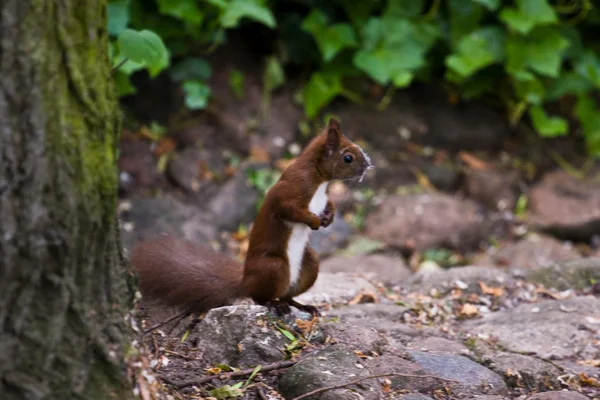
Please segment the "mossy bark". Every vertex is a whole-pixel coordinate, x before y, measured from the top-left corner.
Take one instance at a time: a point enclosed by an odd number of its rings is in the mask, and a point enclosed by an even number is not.
[[[0,0],[0,399],[126,399],[134,396],[127,382],[122,356],[130,338],[125,316],[130,304],[116,218],[117,190],[116,154],[120,119],[110,73],[106,24],[106,0],[49,0]]]

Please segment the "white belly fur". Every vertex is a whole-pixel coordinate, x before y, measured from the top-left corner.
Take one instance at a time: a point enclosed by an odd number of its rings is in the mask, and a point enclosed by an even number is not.
[[[292,230],[287,247],[287,254],[290,271],[290,287],[294,287],[297,282],[301,271],[303,255],[311,232],[311,228],[304,224],[300,223],[291,223]],[[309,211],[319,216],[325,210],[328,199],[326,192],[328,181],[319,185],[309,203]]]

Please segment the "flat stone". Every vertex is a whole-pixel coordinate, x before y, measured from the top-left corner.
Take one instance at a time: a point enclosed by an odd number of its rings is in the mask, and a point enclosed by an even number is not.
[[[581,258],[581,254],[579,254],[571,244],[562,242],[549,236],[535,233],[527,236],[518,242],[503,244],[500,248],[491,250],[486,254],[474,260],[473,265],[497,266],[517,270],[526,271],[554,265],[562,262],[569,261]]]
[[[589,296],[563,300],[549,300],[531,304],[522,304],[514,308],[487,314],[483,318],[464,321],[459,328],[465,332],[474,335],[486,335],[496,339],[499,346],[510,352],[536,355],[541,358],[548,359],[562,359],[572,357],[582,352],[594,336],[594,332],[598,330],[599,325],[595,319],[600,311],[600,299]]]
[[[291,399],[317,389],[346,383],[370,375],[368,370],[357,356],[349,349],[340,345],[335,345],[316,351],[285,371],[279,382],[279,388],[283,396],[287,399]],[[356,393],[366,400],[376,400],[382,398],[381,384],[375,379],[363,380],[359,385],[354,385],[335,390],[331,390],[306,398],[310,400],[334,400],[357,399]]]
[[[371,373],[376,375],[383,374],[404,374],[409,376],[391,376],[387,378],[391,381],[391,389],[400,389],[427,393],[443,387],[446,381],[438,379],[429,375],[420,366],[411,361],[404,359],[399,356],[390,354],[386,354],[379,357],[376,357],[365,362]],[[420,375],[424,377],[421,378],[417,377]]]
[[[392,286],[401,282],[413,274],[402,258],[388,255],[378,254],[372,254],[363,256],[339,256],[324,260],[321,264],[320,270],[326,272],[343,272],[363,276],[372,281],[382,282]]]
[[[465,192],[467,196],[484,204],[488,207],[499,211],[512,210],[515,205],[517,196],[516,193],[516,187],[518,180],[518,174],[515,170],[509,171],[505,171],[489,169],[475,169],[466,171],[463,184]]]
[[[503,376],[505,381],[509,386],[517,388],[524,388],[528,390],[538,390],[542,391],[556,389],[562,387],[557,378],[564,373],[560,369],[548,362],[529,356],[511,353],[500,352],[490,357],[491,359],[490,369]]]
[[[579,180],[560,168],[545,175],[542,179],[529,193],[530,224],[535,228],[541,229],[562,237],[577,240],[587,240],[600,231],[600,184],[594,182],[590,179]]]
[[[469,393],[490,394],[507,394],[508,390],[501,376],[466,357],[452,354],[432,353],[417,351],[407,351],[413,362],[419,366],[427,374],[456,382],[443,382],[451,387],[454,396],[461,396]]]
[[[558,290],[575,289],[580,290],[592,286],[594,282],[600,282],[600,256],[576,260],[548,266],[531,271],[526,274],[526,279],[530,281],[538,282],[549,288],[554,288]]]
[[[344,345],[353,350],[358,350],[366,353],[375,352],[380,354],[384,352],[388,345],[387,339],[374,328],[350,323],[322,322],[320,327],[325,337],[329,337],[336,340],[336,342]]]
[[[403,286],[408,290],[428,294],[434,289],[442,293],[452,289],[458,285],[463,286],[464,283],[470,287],[478,287],[480,281],[491,286],[498,286],[504,284],[510,276],[507,272],[495,267],[473,266],[467,266],[463,267],[456,267],[445,270],[439,270],[428,272],[420,271],[407,280]]]
[[[388,245],[408,251],[417,251],[431,248],[444,247],[461,250],[467,250],[475,248],[493,231],[495,222],[485,218],[479,206],[470,200],[443,194],[411,194],[407,195],[396,195],[386,198],[368,217],[366,223],[366,234],[375,239],[384,241]]]
[[[231,306],[216,308],[209,311],[190,336],[189,341],[197,340],[196,347],[201,350],[201,358],[208,366],[220,363],[243,368],[247,368],[284,359],[284,350],[289,341],[274,327],[268,324],[269,315],[267,307],[253,305],[247,306]]]
[[[572,391],[563,390],[559,391],[551,391],[539,393],[532,396],[526,400],[588,400],[589,398],[583,394]]]
[[[208,203],[207,208],[213,215],[215,223],[219,229],[231,231],[236,231],[241,224],[249,224],[253,221],[257,213],[258,191],[250,185],[244,172],[242,171],[233,176],[217,189],[215,194]]]
[[[433,337],[420,338],[411,342],[407,346],[408,349],[430,352],[437,353],[463,354],[469,352],[468,348],[459,342],[439,337]]]
[[[377,294],[377,288],[366,279],[349,274],[341,273],[328,273],[324,272],[319,274],[315,284],[306,292],[295,298],[299,303],[313,304],[325,302],[331,304],[345,303],[353,298],[362,291]]]

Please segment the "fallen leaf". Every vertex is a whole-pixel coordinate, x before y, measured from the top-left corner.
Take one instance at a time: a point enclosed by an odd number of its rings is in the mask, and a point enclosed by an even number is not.
[[[600,387],[600,381],[592,377],[587,376],[585,373],[579,373],[578,376],[581,383],[583,385],[587,386]]]
[[[255,145],[251,145],[249,150],[250,158],[255,161],[264,162],[269,162],[271,161],[271,157],[269,153],[263,148],[259,146]]]
[[[348,304],[352,305],[356,304],[373,303],[378,303],[378,301],[377,296],[373,293],[365,291],[362,291],[356,295],[352,300],[350,300]]]
[[[502,287],[492,287],[488,286],[483,282],[479,282],[480,287],[483,294],[491,295],[497,297],[503,296],[502,295],[505,289]]]
[[[589,360],[585,360],[579,361],[578,362],[579,365],[596,367],[600,367],[600,359],[593,359]]]
[[[474,155],[464,151],[460,151],[458,155],[461,160],[470,167],[474,169],[491,169],[491,166],[486,162]]]
[[[218,374],[222,371],[221,368],[217,367],[211,367],[213,368],[209,368],[205,371],[209,374],[213,374],[214,375]]]
[[[556,300],[563,299],[564,297],[559,293],[551,291],[545,288],[537,288],[536,290],[536,294],[539,294],[546,295]]]
[[[313,328],[317,321],[316,317],[313,318],[313,319],[309,321],[300,319],[296,319],[295,324],[303,331],[304,335],[306,335],[311,332]]]
[[[238,342],[237,347],[239,352],[241,353],[243,350],[243,344],[239,343]]]
[[[159,139],[154,150],[154,152],[155,156],[159,157],[164,154],[167,153],[173,152],[176,148],[176,142],[170,137],[164,137],[160,139]]]
[[[479,312],[478,308],[474,305],[469,303],[465,303],[462,307],[459,313],[460,315],[467,316],[475,316],[479,314]]]

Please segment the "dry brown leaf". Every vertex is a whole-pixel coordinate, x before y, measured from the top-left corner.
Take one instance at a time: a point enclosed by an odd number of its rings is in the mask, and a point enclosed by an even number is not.
[[[218,367],[214,367],[206,369],[206,372],[209,374],[217,375],[218,374],[222,371],[222,369]]]
[[[467,316],[474,316],[479,315],[479,311],[477,307],[474,305],[469,303],[465,303],[462,307],[460,311],[459,310],[460,315]]]
[[[465,163],[470,167],[474,169],[491,169],[491,167],[488,163],[474,155],[464,151],[460,151],[458,157]]]
[[[378,301],[377,297],[374,293],[366,291],[362,291],[356,295],[352,300],[350,300],[348,304],[352,305],[356,304],[373,303],[377,303]]]
[[[589,360],[585,360],[579,361],[578,362],[579,365],[595,367],[600,367],[600,359],[593,359]]]
[[[170,137],[163,137],[157,141],[156,146],[154,150],[155,157],[159,157],[164,154],[169,153],[174,151],[176,147],[176,142]]]
[[[359,357],[360,358],[367,358],[370,357],[362,352],[363,351],[358,350],[354,350],[355,355]]]
[[[297,326],[301,329],[304,335],[306,335],[311,332],[314,326],[317,321],[317,317],[313,317],[313,319],[308,321],[306,320],[298,319],[297,318],[295,322]]]
[[[269,162],[271,161],[271,157],[269,153],[263,148],[259,146],[255,145],[251,145],[249,150],[250,158],[255,161],[264,162]]]
[[[237,347],[239,352],[241,353],[243,350],[243,344],[239,343],[238,342]]]
[[[546,295],[556,300],[559,300],[564,298],[563,296],[558,293],[551,291],[545,288],[537,288],[536,290],[536,294],[539,294]]]
[[[497,297],[498,297],[502,296],[504,292],[504,288],[502,287],[492,287],[488,286],[483,282],[479,282],[480,287],[483,294],[490,295]]]
[[[579,373],[578,376],[581,383],[583,385],[587,386],[600,387],[600,381],[592,377],[587,376],[585,373]]]

